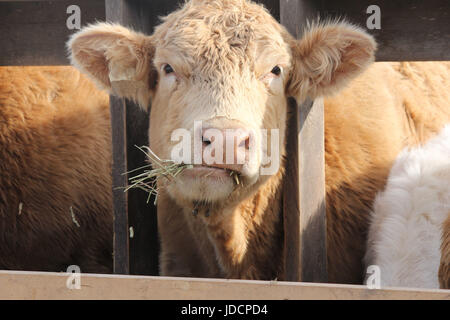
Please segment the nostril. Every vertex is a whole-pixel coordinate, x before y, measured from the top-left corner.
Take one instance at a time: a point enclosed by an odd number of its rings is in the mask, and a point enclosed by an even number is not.
[[[203,136],[202,139],[203,145],[207,146],[211,144],[211,140]]]
[[[249,136],[245,137],[245,138],[240,141],[242,142],[240,142],[238,147],[241,148],[245,148],[245,150],[249,150],[250,144],[250,137]]]

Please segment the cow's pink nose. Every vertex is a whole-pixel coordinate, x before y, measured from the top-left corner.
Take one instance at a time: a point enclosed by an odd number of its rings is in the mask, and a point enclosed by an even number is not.
[[[202,132],[203,150],[203,162],[204,164],[216,167],[239,171],[244,163],[248,161],[248,156],[251,143],[250,142],[250,133],[248,130],[241,128],[229,128],[225,129],[209,128],[204,128]],[[217,152],[222,153],[222,158]]]

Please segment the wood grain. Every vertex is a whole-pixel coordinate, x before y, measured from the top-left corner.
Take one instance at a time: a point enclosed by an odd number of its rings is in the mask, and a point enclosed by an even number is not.
[[[114,250],[114,273],[125,274],[129,273],[129,240],[128,229],[128,195],[123,191],[127,184],[127,176],[122,174],[127,171],[126,150],[126,112],[124,100],[110,95],[110,105],[112,132],[112,180],[113,184],[112,188],[113,192],[114,236],[113,244]]]
[[[326,228],[325,193],[324,131],[324,119],[323,100],[317,98],[315,102],[308,100],[298,107],[294,99],[289,99],[289,116],[286,150],[287,150],[286,175],[283,193],[283,214],[285,230],[285,259],[285,278],[289,281],[326,282],[328,278],[327,273]],[[281,23],[296,37],[300,37],[307,19],[315,14],[315,3],[307,1],[280,0]]]
[[[375,37],[379,45],[376,61],[403,61],[450,60],[450,2],[446,0],[431,0],[427,1],[411,0],[394,1],[388,0],[380,0],[375,3],[381,8],[381,30],[367,30],[366,21],[369,16],[366,12],[368,6],[374,4],[372,0],[342,0],[338,1],[328,0],[303,1],[299,0],[281,0],[282,5],[291,8],[284,14],[303,22],[307,18],[312,20],[320,16],[323,20],[329,18],[343,18],[362,27]],[[75,30],[68,30],[66,26],[66,10],[69,5],[76,4],[80,6],[82,14],[82,25],[96,21],[103,21],[105,17],[104,0],[61,0],[57,1],[0,1],[0,65],[69,65],[64,44]],[[139,29],[151,31],[158,22],[158,15],[165,15],[178,6],[179,1],[154,0],[150,1],[138,0],[134,1],[124,1],[128,3],[123,12],[125,16],[129,15],[133,17],[126,25],[133,25],[136,17],[139,22]],[[279,0],[256,0],[265,4],[276,19],[280,17]],[[146,7],[146,10],[126,12],[133,7]],[[289,29],[296,37],[302,30]]]
[[[414,0],[380,0],[376,1],[368,0],[341,0],[337,1],[329,0],[320,0],[315,2],[321,17],[341,17],[360,26],[374,36],[379,46],[376,56],[376,61],[431,61],[450,60],[450,2],[446,0],[430,0],[426,1]],[[366,13],[367,7],[373,4],[379,5],[381,14],[381,29],[368,30],[366,26],[366,20],[371,15]]]
[[[65,44],[71,34],[79,30],[69,30],[66,25],[66,21],[69,16],[66,11],[70,5],[79,5],[81,12],[81,26],[105,19],[105,10],[104,1],[98,0],[65,0],[61,1],[16,1],[0,2],[0,66],[13,65],[69,65]]]
[[[212,299],[221,300],[297,300],[301,299],[318,300],[346,300],[350,299],[369,300],[411,300],[450,299],[450,290],[393,288],[369,289],[364,286],[327,284],[315,284],[291,282],[209,279],[112,275],[103,275],[81,274],[81,290],[70,290],[65,286],[69,275],[64,273],[22,272],[0,271],[0,299],[62,299],[66,300],[89,299],[155,299],[178,300]]]

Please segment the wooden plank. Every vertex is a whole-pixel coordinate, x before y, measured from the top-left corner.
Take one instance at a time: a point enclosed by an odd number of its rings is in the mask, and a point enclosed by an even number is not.
[[[289,0],[280,0],[280,21],[295,38],[299,39],[302,35],[306,21],[311,21],[317,18],[319,9],[316,1]]]
[[[297,109],[299,126],[298,137],[298,168],[300,212],[300,264],[302,273],[301,276],[302,281],[319,282],[327,282],[327,256],[326,243],[327,239],[325,197],[325,171],[324,148],[324,110],[323,99],[317,99],[313,102],[308,100]]]
[[[129,274],[129,254],[128,213],[127,207],[128,197],[123,188],[127,187],[127,176],[122,174],[127,171],[126,150],[126,108],[124,100],[110,95],[111,126],[112,124],[112,170],[113,194],[114,234],[113,246],[114,248],[114,273]]]
[[[374,1],[370,0],[342,0],[338,1],[328,0],[315,1],[323,17],[346,17],[347,20],[363,27],[376,38],[379,46],[376,57],[377,61],[403,61],[450,60],[450,2],[446,0],[430,0],[426,1],[412,0],[403,0],[399,1],[385,0]],[[366,25],[367,18],[371,15],[366,13],[367,8],[374,4],[379,5],[381,14],[381,29],[367,30]]]
[[[131,274],[152,275],[157,275],[159,271],[158,259],[159,253],[156,207],[152,199],[147,204],[147,194],[141,190],[132,189],[128,193],[128,226],[133,229],[133,236],[129,241],[129,270]],[[108,21],[114,21],[138,31],[151,34],[155,25],[159,23],[159,16],[167,14],[176,9],[179,3],[178,1],[134,1],[115,0],[106,2],[106,13]],[[129,171],[145,164],[145,155],[134,146],[148,145],[149,119],[149,113],[143,110],[131,101],[126,101],[126,138],[127,170],[121,172]]]
[[[69,275],[64,273],[22,272],[0,271],[0,299],[127,299],[149,299],[182,300],[207,299],[234,300],[287,300],[312,299],[316,300],[361,299],[373,300],[382,299],[427,299],[450,299],[450,290],[428,289],[385,288],[381,289],[369,289],[364,286],[327,284],[315,284],[292,282],[233,280],[137,276],[81,274],[81,289],[68,289],[66,285]]]
[[[111,120],[112,136],[112,153],[113,163],[112,167],[113,187],[114,234],[114,273],[119,274],[129,274],[130,270],[129,251],[129,240],[130,238],[128,212],[128,193],[124,193],[123,190],[128,184],[128,176],[124,173],[128,171],[127,151],[128,147],[127,130],[127,106],[125,100],[110,95]],[[105,8],[107,21],[122,23],[124,19],[123,17],[126,6],[126,2],[119,0],[105,1]]]
[[[142,275],[158,275],[159,271],[159,250],[156,207],[153,196],[147,204],[147,193],[139,189],[133,189],[128,191],[128,224],[133,230],[133,237],[129,239],[130,261],[130,273]],[[148,145],[149,113],[143,110],[134,103],[130,101],[126,101],[127,141],[127,163],[128,171],[142,166],[147,163],[145,156],[136,146]],[[137,175],[141,171],[137,171],[132,174]]]
[[[0,1],[0,65],[69,65],[64,44],[74,31],[66,28],[66,20],[68,16],[66,10],[69,5],[75,4],[80,6],[82,26],[92,22],[105,20],[104,0],[59,0],[57,1]],[[446,0],[430,0],[425,2],[416,0],[393,1],[389,0],[381,0],[376,3],[381,8],[381,30],[367,30],[375,36],[379,44],[376,61],[450,60],[449,44],[450,40],[450,3]],[[321,17],[345,17],[350,21],[365,28],[368,15],[366,11],[368,6],[374,3],[370,0],[344,0],[340,1],[324,0],[315,0],[314,6]],[[145,17],[145,29],[150,29],[158,21],[154,11],[164,15],[171,11],[176,1],[140,1],[135,3],[144,3],[152,11],[147,18],[145,11],[138,12],[136,16]],[[307,6],[303,7],[295,4],[298,0],[283,0],[286,5],[291,6],[290,14],[303,21]],[[276,6],[278,0],[258,0],[266,5],[278,20],[280,13]]]
[[[293,98],[289,102],[290,119],[288,123],[286,176],[283,192],[283,211],[285,234],[285,278],[289,281],[327,282],[327,278],[325,192],[324,132],[323,100],[306,101],[298,108]],[[301,37],[303,25],[307,18],[315,14],[315,9],[311,2],[303,1],[281,0],[280,5],[281,22],[295,37]]]
[[[143,190],[129,190],[128,214],[129,212],[129,224],[133,229],[134,236],[130,241],[130,273],[144,275],[159,275],[159,249],[156,208],[153,197],[147,204],[147,195]],[[136,30],[149,34],[153,33],[153,29],[159,22],[159,16],[164,16],[177,8],[179,4],[178,0],[166,1],[159,0],[147,1],[126,1],[127,5],[122,17],[122,22],[126,25]],[[128,171],[144,165],[146,160],[144,154],[134,146],[148,145],[149,141],[148,133],[149,131],[149,112],[144,111],[131,101],[127,101],[127,151]],[[133,174],[139,174],[138,171]]]
[[[326,218],[325,201],[324,139],[324,126],[323,99],[317,99],[313,102],[307,101],[298,108],[294,100],[290,100],[290,117],[288,125],[287,144],[287,152],[288,156],[286,170],[286,176],[283,194],[283,206],[285,233],[285,276],[287,281],[320,282],[327,282]]]
[[[298,130],[298,125],[297,104],[293,99],[289,101],[289,119],[287,124],[286,145],[286,152],[287,154],[285,168],[285,176],[283,188],[283,211],[284,233],[284,279],[288,281],[301,281],[300,256],[300,216],[298,184],[298,138],[297,134]]]
[[[67,29],[66,20],[71,15],[66,13],[67,9],[70,5],[78,5],[81,10],[81,24],[82,26],[97,20],[104,20],[105,16],[104,1],[98,0],[66,0],[64,1],[32,1],[22,2],[4,1],[0,2],[0,66],[11,65],[68,65],[69,61],[66,54],[65,44],[71,34],[78,30],[71,30]]]

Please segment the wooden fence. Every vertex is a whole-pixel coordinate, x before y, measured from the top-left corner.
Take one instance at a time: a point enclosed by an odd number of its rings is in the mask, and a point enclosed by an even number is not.
[[[287,281],[327,282],[325,191],[324,151],[324,112],[322,98],[297,106],[294,101],[290,101],[291,112],[295,114],[288,126],[287,147],[289,154],[283,197],[284,201],[283,210],[286,252],[285,261]],[[65,65],[69,63],[64,45],[69,35],[75,31],[65,28],[67,16],[66,9],[71,5],[78,5],[81,9],[82,24],[105,20],[117,22],[149,34],[158,23],[158,17],[167,14],[178,7],[180,0],[105,0],[11,1],[0,1],[0,65]],[[296,37],[300,37],[306,21],[321,17],[344,17],[349,21],[365,27],[369,14],[365,10],[374,3],[381,8],[381,29],[367,30],[376,37],[379,46],[377,61],[428,60],[450,60],[450,9],[450,3],[446,0],[417,1],[413,0],[398,1],[382,0],[377,1],[359,0],[261,0],[276,18]],[[158,275],[158,249],[156,208],[146,203],[146,194],[139,190],[132,190],[127,193],[116,189],[127,185],[127,177],[121,174],[140,165],[146,160],[134,146],[148,144],[148,114],[129,101],[110,96],[112,121],[114,218],[114,274]],[[134,235],[130,238],[130,226]]]

